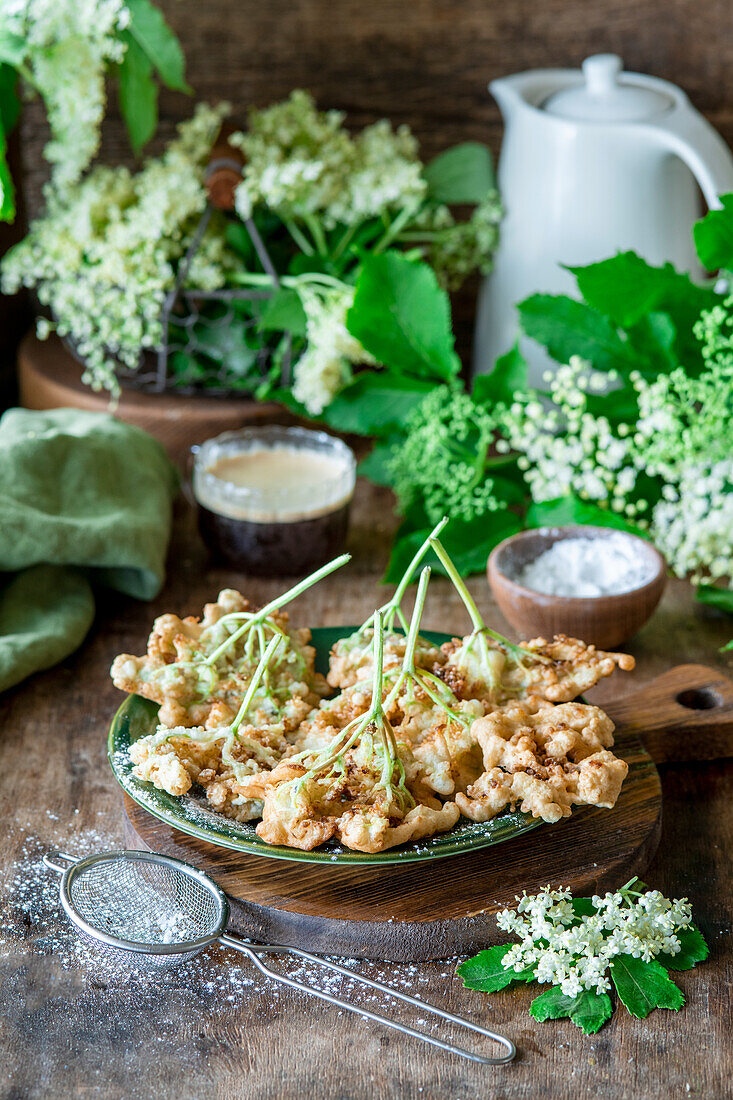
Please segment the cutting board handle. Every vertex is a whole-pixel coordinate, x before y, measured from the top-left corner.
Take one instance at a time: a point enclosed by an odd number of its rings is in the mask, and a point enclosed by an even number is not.
[[[631,733],[638,737],[657,764],[722,759],[733,756],[733,681],[720,671],[700,665],[689,664],[675,667],[657,677],[629,695],[604,706],[616,725],[618,734]]]

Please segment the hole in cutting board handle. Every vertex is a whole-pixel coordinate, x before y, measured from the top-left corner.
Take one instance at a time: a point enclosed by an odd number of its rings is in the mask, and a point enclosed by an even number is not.
[[[693,710],[710,710],[722,705],[722,699],[712,688],[700,688],[698,689],[688,689],[681,692],[676,696],[676,701],[685,708]]]

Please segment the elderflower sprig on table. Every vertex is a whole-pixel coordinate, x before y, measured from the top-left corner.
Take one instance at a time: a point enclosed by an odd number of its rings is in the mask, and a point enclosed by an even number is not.
[[[657,1006],[677,1010],[685,1003],[682,992],[669,977],[666,969],[687,970],[706,958],[709,951],[699,930],[692,923],[691,906],[686,898],[670,900],[634,879],[615,892],[574,899],[568,889],[545,889],[536,895],[517,897],[517,908],[501,910],[497,915],[498,927],[519,937],[519,944],[494,946],[460,965],[457,970],[466,987],[492,993],[519,981],[545,983],[554,987],[533,1000],[530,1011],[539,1021],[567,1016],[585,1033],[597,1032],[612,1014],[614,1008],[608,995],[612,988],[631,1014],[642,1019]]]

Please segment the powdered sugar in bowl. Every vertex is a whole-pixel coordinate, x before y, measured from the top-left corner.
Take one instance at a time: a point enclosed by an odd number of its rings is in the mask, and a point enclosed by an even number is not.
[[[490,554],[487,571],[492,591],[502,613],[524,639],[563,633],[607,649],[623,644],[644,625],[658,604],[666,582],[666,564],[661,554],[646,540],[612,528],[585,526],[566,526],[525,531],[501,542]]]

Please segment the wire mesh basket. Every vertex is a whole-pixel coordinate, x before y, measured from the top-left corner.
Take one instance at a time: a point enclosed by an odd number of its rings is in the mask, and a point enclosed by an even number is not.
[[[118,362],[115,372],[122,387],[152,393],[202,394],[209,396],[243,396],[256,389],[258,379],[264,381],[270,371],[276,346],[278,350],[278,374],[286,384],[289,380],[292,355],[292,341],[288,335],[259,332],[257,306],[270,300],[280,287],[279,278],[266,247],[254,222],[248,218],[243,224],[264,272],[271,279],[271,286],[262,288],[226,288],[207,290],[188,285],[189,271],[214,214],[217,210],[228,216],[234,207],[234,190],[241,177],[241,164],[230,155],[219,157],[213,155],[208,167],[206,179],[208,202],[186,252],[178,265],[175,282],[166,296],[161,309],[161,342],[155,349],[140,349],[138,368],[133,369]],[[248,385],[237,384],[237,373],[246,362]],[[65,345],[83,365],[84,360],[68,336]],[[236,348],[227,336],[236,332],[237,338],[251,336],[250,340],[240,340]]]

